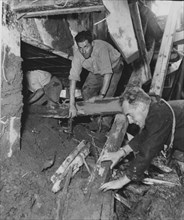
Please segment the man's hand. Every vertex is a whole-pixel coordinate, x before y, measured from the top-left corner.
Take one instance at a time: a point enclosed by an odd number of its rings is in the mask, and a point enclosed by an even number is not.
[[[95,96],[87,100],[87,102],[89,102],[93,103],[98,100],[102,100],[103,98],[103,96],[101,95],[97,96]]]
[[[70,105],[69,112],[69,117],[73,118],[77,116],[77,110],[75,106],[73,104],[71,107]]]
[[[125,156],[119,153],[121,152],[118,151],[116,152],[105,152],[103,156],[101,157],[101,161],[106,161],[111,160],[112,162],[110,169],[111,167],[111,169],[117,164],[121,157]]]
[[[112,189],[116,190],[114,189],[119,189],[121,188],[125,185],[130,182],[130,180],[125,174],[125,176],[113,181],[108,182],[103,184],[100,188],[100,190],[103,190],[104,192],[108,190]]]

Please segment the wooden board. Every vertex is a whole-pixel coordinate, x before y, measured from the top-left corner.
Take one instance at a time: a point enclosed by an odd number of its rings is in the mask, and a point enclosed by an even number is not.
[[[151,85],[150,94],[155,94],[161,96],[162,94],[163,89],[166,75],[168,67],[168,63],[169,61],[172,48],[173,44],[173,40],[176,28],[177,19],[179,14],[178,13],[180,5],[180,4],[175,2],[173,3],[172,3],[169,14],[167,20],[162,41],[160,48],[159,54],[154,73]]]
[[[76,106],[78,110],[78,114],[79,116],[90,115],[110,115],[115,114],[122,113],[121,102],[121,98],[119,97],[115,97],[117,98],[106,98],[100,101],[97,101],[93,103],[87,102],[82,101],[76,102]],[[66,105],[56,106],[54,109],[43,106],[33,105],[28,107],[28,112],[32,114],[37,114],[35,115],[43,117],[60,118],[66,118],[68,117],[69,109],[69,104],[64,104]]]
[[[137,59],[139,55],[137,42],[135,36],[131,18],[130,13],[130,12],[127,0],[111,1],[103,0],[103,2],[106,7],[110,13],[107,17],[106,19],[109,31],[110,34],[113,40],[122,54],[124,58],[127,63],[130,63]]]

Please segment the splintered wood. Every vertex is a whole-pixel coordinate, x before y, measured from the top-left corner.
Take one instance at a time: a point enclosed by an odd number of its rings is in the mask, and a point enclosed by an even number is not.
[[[75,175],[75,174],[83,164],[84,160],[84,159],[89,153],[90,144],[85,142],[84,139],[65,160],[61,165],[56,171],[54,175],[51,178],[51,180],[54,184],[52,188],[52,191],[56,193],[57,192],[59,191],[61,187],[60,186],[61,181],[63,180],[71,168],[72,168],[72,176]]]

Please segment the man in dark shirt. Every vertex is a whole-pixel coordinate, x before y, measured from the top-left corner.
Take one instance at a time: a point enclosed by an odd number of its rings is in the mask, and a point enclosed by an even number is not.
[[[167,102],[161,99],[157,100],[149,96],[140,88],[134,87],[130,87],[126,92],[123,97],[124,97],[122,108],[124,113],[127,117],[130,124],[137,124],[140,128],[140,132],[126,145],[116,152],[109,152],[105,153],[102,157],[102,161],[112,160],[111,168],[123,157],[127,156],[130,152],[134,152],[134,158],[126,172],[124,176],[117,180],[106,183],[101,186],[101,189],[105,191],[111,189],[118,189],[122,187],[128,183],[132,180],[137,181],[142,179],[145,171],[148,169],[152,159],[158,155],[164,149],[164,145],[170,148],[176,149],[184,152],[184,100],[179,100]]]

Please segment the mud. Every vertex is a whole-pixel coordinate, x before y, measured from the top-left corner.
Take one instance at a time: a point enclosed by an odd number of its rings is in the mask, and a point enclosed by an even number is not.
[[[52,186],[51,177],[70,152],[76,147],[81,140],[85,139],[91,142],[90,130],[89,132],[88,123],[75,121],[74,134],[71,139],[64,131],[67,124],[67,120],[50,119],[37,117],[31,115],[26,118],[26,123],[22,122],[21,150],[16,152],[11,159],[9,159],[0,164],[1,171],[0,194],[1,201],[0,206],[1,219],[6,220],[51,220],[57,219],[58,207],[58,197],[59,193],[54,194],[51,190]],[[134,183],[131,187],[124,188],[120,193],[124,196],[131,205],[130,209],[118,201],[115,202],[116,219],[147,220],[157,219],[168,220],[180,220],[184,219],[184,186],[181,180],[182,186],[169,187],[157,185],[139,185]],[[85,200],[82,189],[89,175],[84,165],[77,174],[73,177],[69,186],[64,212],[61,214],[64,220],[82,220],[82,210],[85,211],[84,204]],[[169,178],[173,177],[182,180],[184,177],[184,173],[179,176],[174,171]],[[90,165],[94,164],[94,158],[90,155],[91,162]],[[99,142],[95,144],[100,148],[104,145]]]

